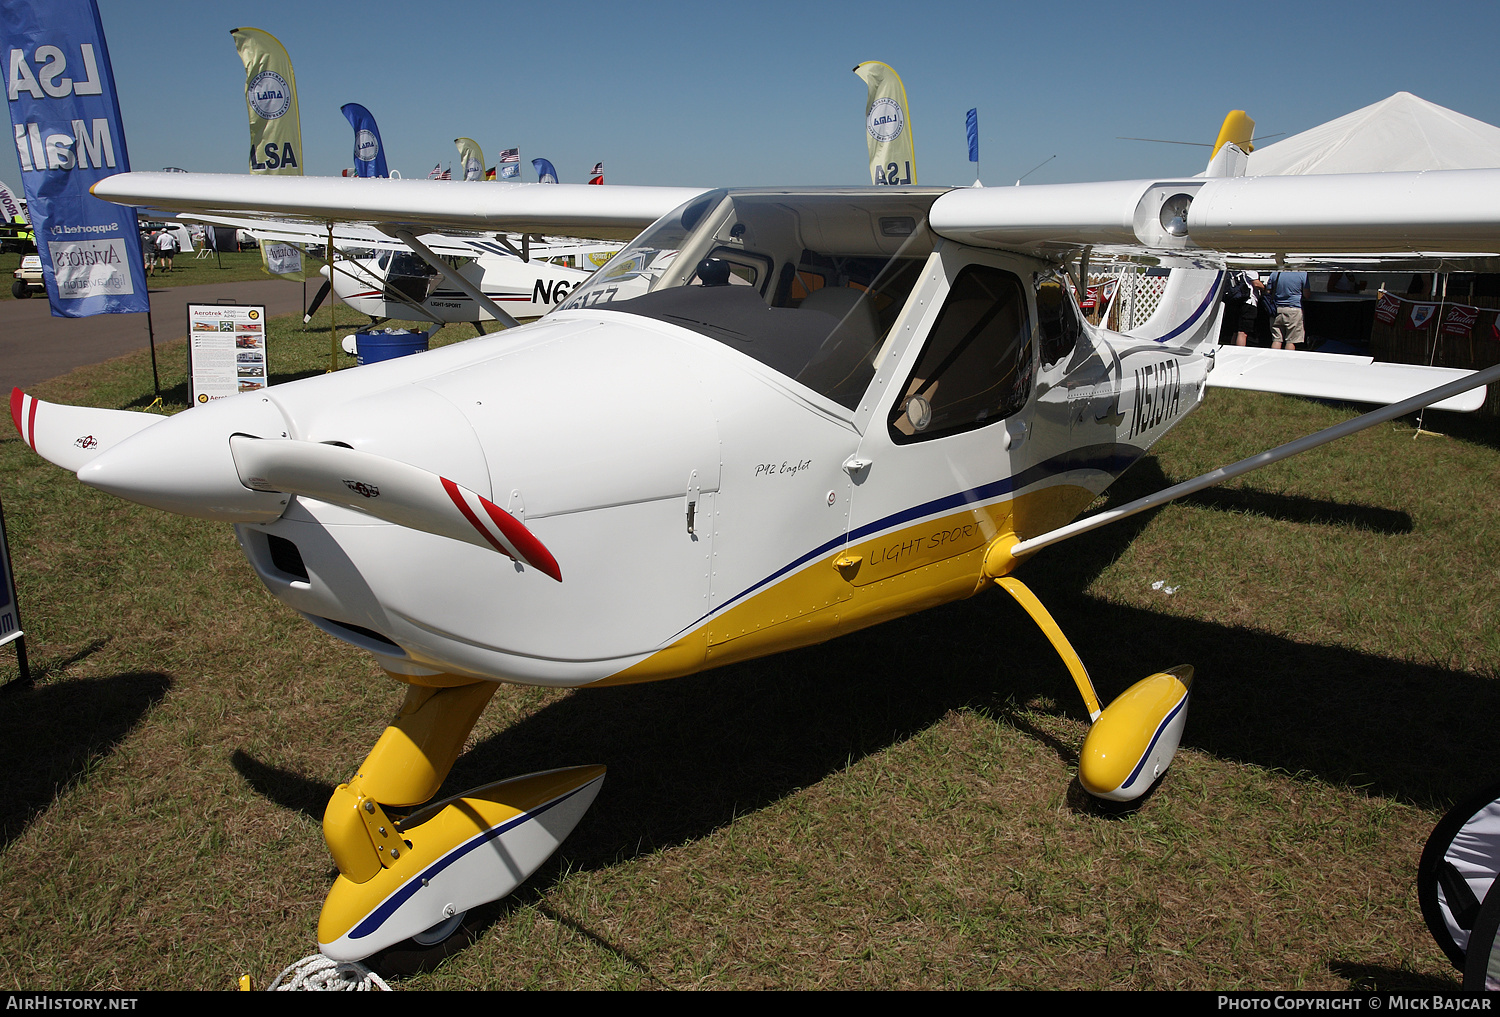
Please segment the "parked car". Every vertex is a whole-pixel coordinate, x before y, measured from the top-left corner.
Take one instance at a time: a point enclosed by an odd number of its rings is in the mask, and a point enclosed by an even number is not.
[[[13,272],[14,280],[12,287],[13,296],[19,299],[28,298],[35,292],[45,292],[41,260],[39,254],[23,255],[21,266]]]

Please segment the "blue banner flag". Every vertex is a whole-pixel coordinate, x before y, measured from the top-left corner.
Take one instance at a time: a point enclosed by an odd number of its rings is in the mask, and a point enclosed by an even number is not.
[[[556,170],[549,160],[537,158],[532,160],[533,166],[538,174],[538,179],[540,183],[558,183],[559,179]]]
[[[101,313],[132,313],[149,311],[138,221],[134,210],[93,198],[88,189],[99,180],[129,170],[125,139],[101,22],[94,0],[0,0],[0,51],[5,54],[8,71],[8,104],[28,207],[53,316],[80,317]]]
[[[355,132],[354,154],[356,177],[388,177],[389,173],[379,132],[374,118],[366,108],[356,103],[349,103],[341,106],[341,111]]]
[[[979,142],[977,108],[968,110],[966,117],[966,127],[968,147],[969,161],[975,163],[979,162],[979,151],[978,146]]]

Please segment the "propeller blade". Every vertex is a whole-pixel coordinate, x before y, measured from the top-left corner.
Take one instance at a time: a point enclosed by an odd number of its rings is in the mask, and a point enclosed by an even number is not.
[[[162,422],[166,417],[143,412],[94,408],[47,403],[25,394],[20,388],[13,388],[10,399],[11,417],[18,431],[30,447],[45,459],[74,473],[106,450],[146,428]]]
[[[306,310],[304,317],[304,324],[308,323],[326,298],[331,288],[331,280],[325,279],[322,285],[317,291],[313,299]]]
[[[434,473],[392,459],[339,445],[295,440],[260,439],[238,433],[230,438],[231,453],[242,483],[251,490],[296,494],[352,508],[396,524],[492,549],[561,581],[560,569],[553,555],[521,522],[479,494]]]

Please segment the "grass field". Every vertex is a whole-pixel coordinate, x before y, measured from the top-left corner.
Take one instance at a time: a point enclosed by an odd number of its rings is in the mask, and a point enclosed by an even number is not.
[[[1010,598],[991,593],[804,650],[660,684],[567,693],[506,687],[491,704],[444,792],[532,770],[597,761],[611,768],[598,802],[560,852],[510,899],[470,913],[463,934],[435,952],[389,951],[375,965],[404,989],[609,988],[1456,988],[1458,979],[1421,923],[1413,880],[1423,841],[1448,805],[1488,779],[1500,698],[1499,432],[1493,423],[1431,415],[1426,426],[1449,436],[1414,439],[1411,423],[1385,426],[1041,553],[1020,571],[1073,639],[1106,699],[1155,669],[1188,661],[1199,669],[1182,752],[1164,781],[1137,810],[1114,816],[1092,806],[1073,777],[1087,721],[1062,664]],[[88,490],[7,435],[0,443],[0,479],[37,687],[0,696],[0,756],[11,790],[0,813],[0,983],[5,989],[228,989],[243,972],[259,987],[314,947],[316,916],[334,871],[318,827],[326,798],[371,747],[401,695],[365,655],[318,633],[262,590],[225,526],[159,514]],[[1217,392],[1111,491],[1116,504],[1354,415],[1350,408],[1248,393]],[[138,409],[151,402],[150,365],[142,353],[40,386],[40,397]],[[278,381],[323,370],[328,359],[328,311],[306,329],[295,318],[273,322],[270,363]],[[184,402],[183,378],[163,377],[171,410]]]

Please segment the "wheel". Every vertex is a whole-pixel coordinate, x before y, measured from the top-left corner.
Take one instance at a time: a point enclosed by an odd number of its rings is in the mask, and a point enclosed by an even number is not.
[[[412,941],[420,946],[429,947],[441,943],[453,935],[459,928],[467,912],[456,913],[443,921],[422,932],[412,936]]]
[[[13,282],[12,289],[13,296],[18,299],[24,299],[31,297],[31,291],[29,286],[25,281],[17,279]]]

